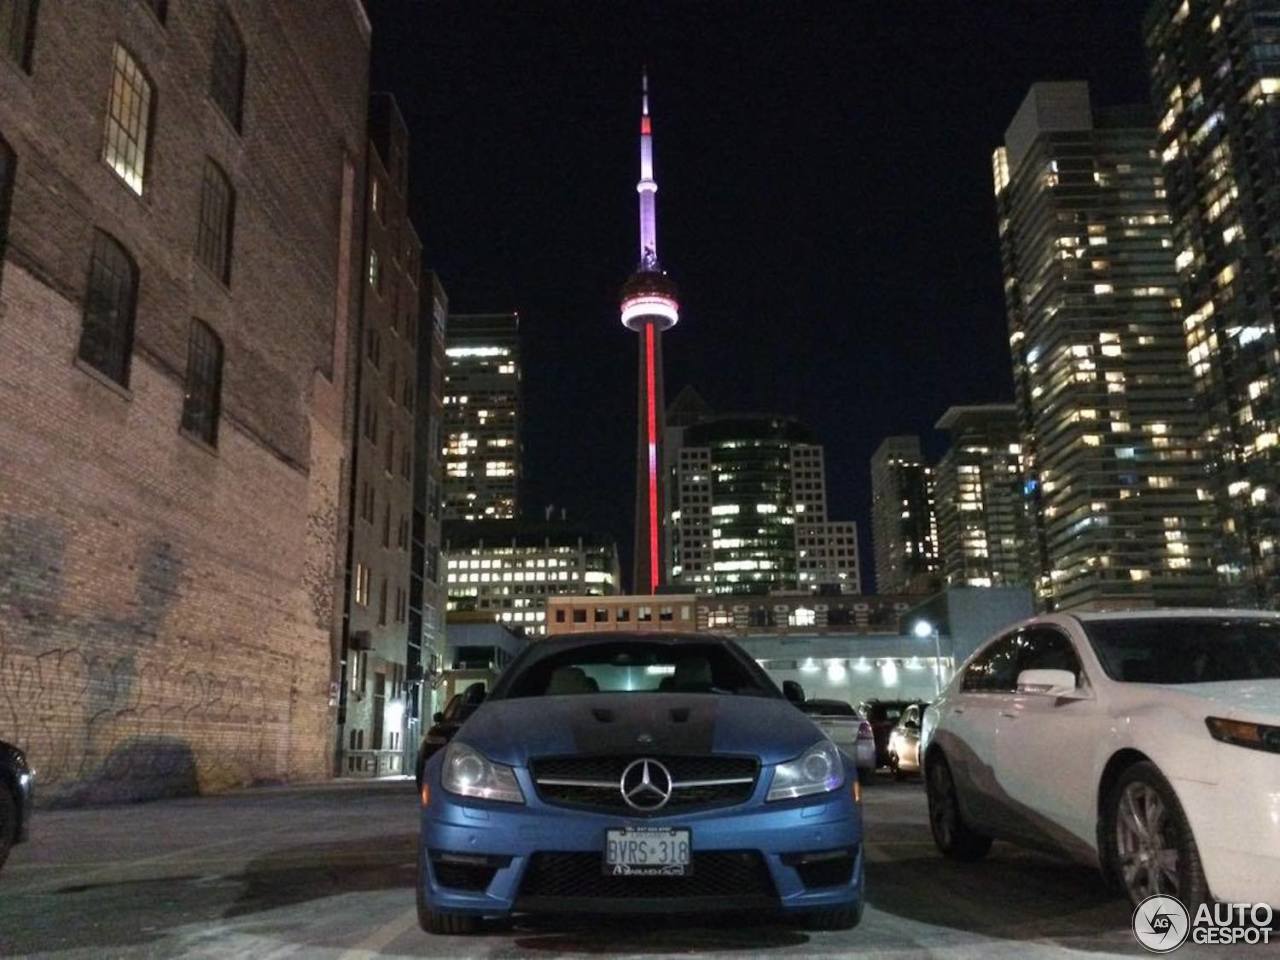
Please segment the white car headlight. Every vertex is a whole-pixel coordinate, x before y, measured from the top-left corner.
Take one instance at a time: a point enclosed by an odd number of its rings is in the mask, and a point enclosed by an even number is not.
[[[512,767],[493,762],[471,747],[455,741],[446,748],[442,766],[441,781],[445,791],[462,796],[512,803],[525,803],[524,798]]]
[[[843,762],[840,751],[831,741],[824,739],[814,745],[794,760],[780,764],[776,767],[766,801],[775,801],[834,791],[842,785],[844,778]]]

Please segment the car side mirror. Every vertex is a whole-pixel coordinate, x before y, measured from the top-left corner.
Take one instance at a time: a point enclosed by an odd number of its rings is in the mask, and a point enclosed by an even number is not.
[[[1075,674],[1068,670],[1054,669],[1029,669],[1019,672],[1017,683],[1017,691],[1021,694],[1031,694],[1055,697],[1064,697],[1079,698],[1083,695],[1077,685]]]
[[[437,724],[443,722],[444,718],[444,712],[436,711],[433,716],[433,722]]]
[[[468,704],[477,705],[481,703],[486,697],[486,691],[483,683],[477,682],[466,688],[463,695],[463,701]]]
[[[783,681],[782,690],[785,698],[794,704],[800,704],[804,703],[806,698],[803,688],[797,681],[791,680]]]

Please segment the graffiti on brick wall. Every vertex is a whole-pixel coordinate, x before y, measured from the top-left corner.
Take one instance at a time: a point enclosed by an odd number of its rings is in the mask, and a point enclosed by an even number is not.
[[[0,517],[0,737],[21,744],[37,768],[42,789],[53,795],[119,798],[196,789],[197,783],[242,783],[275,766],[264,741],[264,725],[280,720],[269,705],[260,670],[241,675],[207,668],[219,661],[219,642],[183,636],[181,624],[170,622],[179,597],[184,564],[167,541],[144,541],[132,566],[133,592],[120,615],[93,613],[83,597],[72,597],[65,576],[66,536],[54,521]]]

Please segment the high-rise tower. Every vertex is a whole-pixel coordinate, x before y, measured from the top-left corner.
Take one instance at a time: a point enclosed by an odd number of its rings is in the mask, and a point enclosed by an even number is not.
[[[663,522],[663,459],[664,405],[661,334],[678,322],[677,286],[660,267],[657,252],[655,196],[658,187],[653,176],[651,118],[648,109],[647,74],[642,77],[642,112],[640,124],[640,158],[641,176],[638,184],[640,223],[640,257],[638,267],[621,289],[621,324],[639,334],[637,462],[633,589],[637,593],[655,593],[661,584],[665,552]]]

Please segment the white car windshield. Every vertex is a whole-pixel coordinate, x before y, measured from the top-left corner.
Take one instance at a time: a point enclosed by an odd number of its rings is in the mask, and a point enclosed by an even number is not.
[[[1146,619],[1088,620],[1084,626],[1104,670],[1112,680],[1164,684],[1183,684],[1272,679],[1280,678],[1280,620],[1195,617],[1181,618],[1153,618]]]

